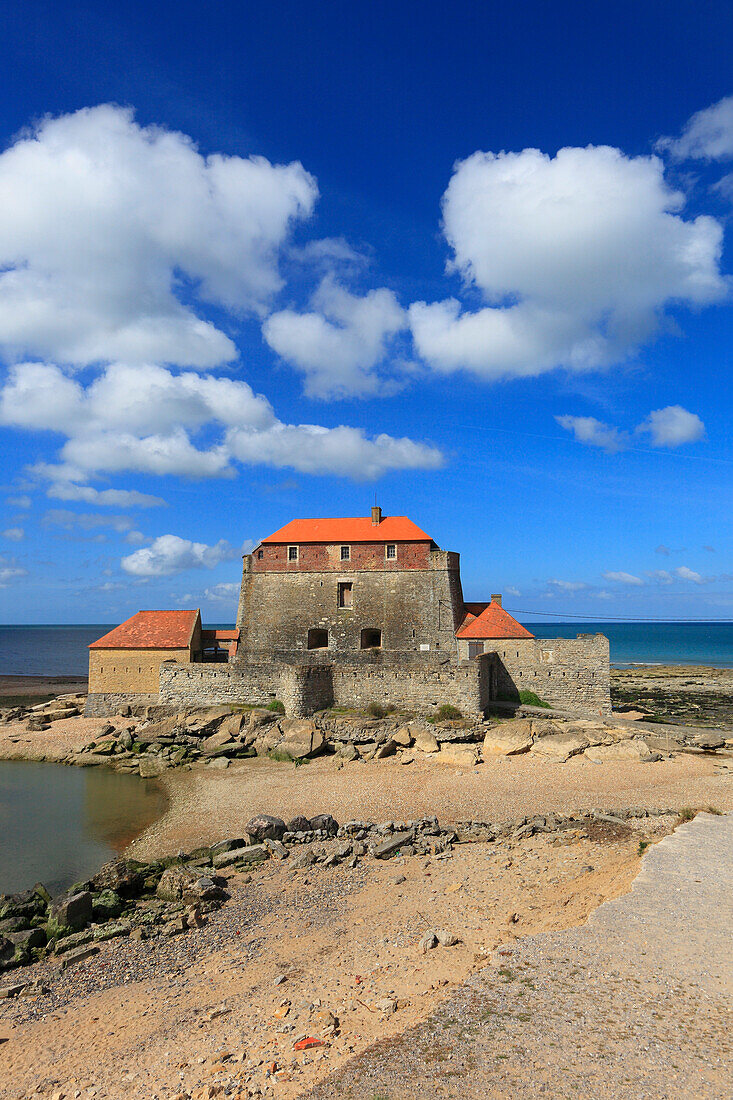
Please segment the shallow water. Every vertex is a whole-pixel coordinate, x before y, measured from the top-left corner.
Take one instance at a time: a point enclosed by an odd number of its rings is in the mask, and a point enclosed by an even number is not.
[[[53,893],[58,893],[73,883],[91,875],[105,862],[121,852],[147,826],[163,814],[168,803],[165,794],[158,782],[99,768],[79,768],[53,764],[9,761],[0,763],[0,893],[11,893],[27,888],[40,881]]]

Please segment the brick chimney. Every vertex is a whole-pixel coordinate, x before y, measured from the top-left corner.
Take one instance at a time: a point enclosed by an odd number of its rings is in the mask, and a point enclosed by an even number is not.
[[[497,604],[500,608],[502,605],[502,594],[491,594],[491,602]]]
[[[373,526],[377,526],[381,523],[382,517],[381,507],[374,505],[371,510],[371,521]]]

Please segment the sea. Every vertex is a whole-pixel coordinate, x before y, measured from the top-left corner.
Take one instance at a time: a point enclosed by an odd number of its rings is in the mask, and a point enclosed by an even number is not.
[[[528,621],[523,624],[536,636],[572,638],[581,633],[603,633],[609,638],[611,661],[616,668],[634,665],[698,665],[725,668],[733,667],[733,622],[665,622],[661,623],[609,622],[540,623]],[[86,677],[88,667],[87,645],[113,628],[114,624],[86,624],[82,625],[16,625],[0,626],[0,675],[60,676]],[[231,626],[231,624],[205,624],[210,628]]]

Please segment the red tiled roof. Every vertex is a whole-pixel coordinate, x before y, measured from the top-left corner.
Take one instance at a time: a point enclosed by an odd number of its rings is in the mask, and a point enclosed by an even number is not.
[[[239,629],[234,628],[232,629],[208,629],[202,631],[202,637],[204,641],[238,641],[240,637],[240,633]]]
[[[474,615],[471,611],[467,611],[467,615],[456,634],[458,638],[490,639],[495,638],[530,638],[534,636],[497,603],[492,601],[484,609],[479,615]],[[467,607],[477,605],[465,605]]]
[[[142,649],[146,648],[159,649],[179,649],[188,647],[199,616],[199,609],[192,610],[142,610],[90,645],[89,648],[112,649]]]
[[[293,520],[275,533],[262,540],[263,544],[340,543],[399,542],[434,542],[431,538],[407,517],[391,516],[381,518],[380,524],[373,524],[371,517],[300,519]]]

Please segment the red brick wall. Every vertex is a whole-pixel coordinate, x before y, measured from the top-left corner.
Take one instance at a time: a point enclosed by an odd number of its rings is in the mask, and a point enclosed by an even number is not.
[[[288,546],[278,544],[266,544],[255,551],[252,557],[252,572],[329,572],[346,573],[352,571],[375,570],[423,570],[429,568],[431,542],[396,542],[397,559],[386,559],[386,542],[362,543],[350,544],[351,556],[349,561],[341,561],[340,553],[341,544],[300,544],[298,562],[288,562]],[[259,550],[263,552],[262,560],[258,556]]]

